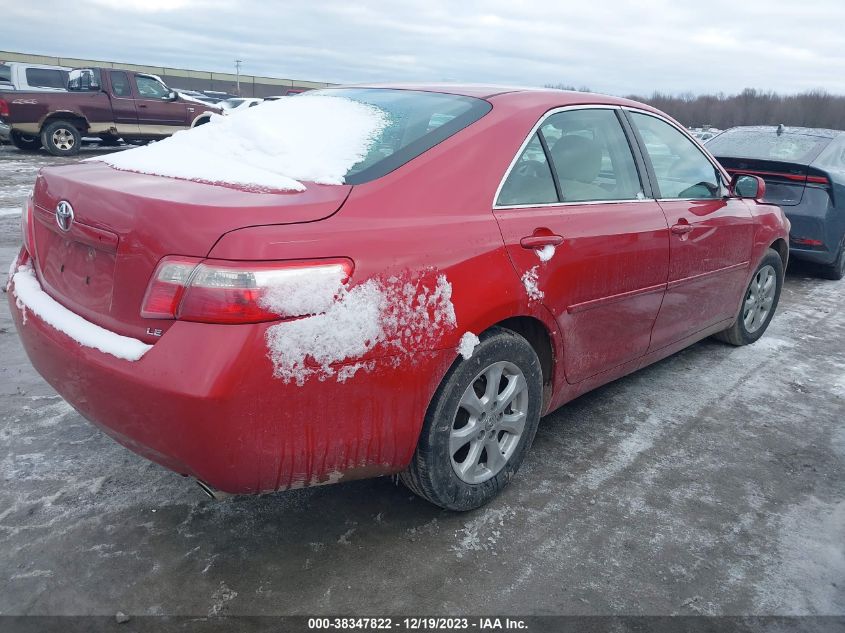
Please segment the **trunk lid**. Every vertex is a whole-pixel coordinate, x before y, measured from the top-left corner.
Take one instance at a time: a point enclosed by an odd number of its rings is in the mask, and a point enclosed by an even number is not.
[[[801,203],[808,180],[811,184],[827,175],[806,165],[787,162],[755,159],[722,157],[716,156],[719,161],[731,175],[738,173],[746,173],[760,176],[766,183],[765,202],[784,207],[796,206]]]
[[[139,313],[147,284],[158,261],[166,255],[205,257],[220,237],[230,231],[251,226],[313,222],[329,217],[341,207],[352,187],[309,184],[304,192],[257,193],[234,188],[119,171],[100,163],[81,163],[75,165],[43,169],[36,182],[33,219],[36,271],[45,291],[62,304],[88,320],[118,333],[150,342],[157,340],[155,329],[165,331],[172,322],[141,318]],[[67,230],[60,229],[56,209],[61,200],[72,205],[73,220]]]

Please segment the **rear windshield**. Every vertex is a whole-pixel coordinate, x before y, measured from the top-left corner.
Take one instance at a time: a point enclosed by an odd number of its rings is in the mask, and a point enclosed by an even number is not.
[[[11,68],[8,66],[0,64],[0,81],[3,81],[11,83]]]
[[[809,164],[822,150],[830,142],[829,138],[820,137],[797,133],[784,132],[779,136],[774,128],[770,131],[736,129],[727,131],[708,141],[705,146],[714,156],[723,157],[742,158],[791,162]]]
[[[360,184],[380,177],[396,169],[479,119],[492,108],[488,101],[471,97],[418,91],[387,89],[360,89],[350,88],[309,91],[309,95],[337,96],[378,107],[388,115],[388,124],[371,145],[366,157],[348,171],[344,180],[348,184]]]

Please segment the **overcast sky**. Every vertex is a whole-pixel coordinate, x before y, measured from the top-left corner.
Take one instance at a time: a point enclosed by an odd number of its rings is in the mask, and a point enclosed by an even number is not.
[[[3,3],[0,49],[15,51],[215,71],[234,72],[233,59],[243,59],[242,73],[331,82],[410,81],[454,81],[528,85],[567,84],[613,94],[736,92],[746,87],[794,92],[817,88],[845,94],[845,4],[840,0],[713,0],[696,2],[680,0],[486,1],[394,0],[390,2],[171,0],[41,0]]]

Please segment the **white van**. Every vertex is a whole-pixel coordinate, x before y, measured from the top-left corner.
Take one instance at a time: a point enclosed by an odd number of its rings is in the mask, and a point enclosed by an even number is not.
[[[0,61],[0,90],[33,91],[63,91],[67,89],[68,72],[72,69],[67,67],[34,64],[19,62],[8,62]]]

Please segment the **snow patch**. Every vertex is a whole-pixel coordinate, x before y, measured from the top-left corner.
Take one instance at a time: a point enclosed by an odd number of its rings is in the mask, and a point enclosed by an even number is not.
[[[534,266],[522,275],[521,279],[529,298],[536,301],[542,300],[544,296],[544,292],[539,289],[538,284],[538,266]]]
[[[68,336],[82,346],[93,348],[116,357],[130,361],[137,361],[152,347],[139,340],[114,333],[88,321],[64,307],[43,291],[31,265],[19,266],[13,277],[13,291],[18,308],[22,310],[29,309],[50,326]]]
[[[262,307],[283,316],[299,316],[319,313],[328,309],[342,289],[346,272],[341,265],[284,270],[282,276],[272,282],[259,302]]]
[[[550,260],[554,255],[556,250],[554,245],[548,244],[539,249],[535,251],[539,258],[542,262],[546,262]]]
[[[20,216],[22,212],[22,207],[0,207],[0,217],[4,217],[9,216],[9,217],[16,216]]]
[[[469,359],[473,355],[474,349],[480,342],[479,337],[470,332],[466,332],[461,338],[459,343],[458,350],[459,354],[465,359]]]
[[[300,180],[324,184],[343,184],[345,175],[352,166],[364,159],[373,141],[388,123],[388,115],[380,109],[342,97],[307,95],[299,97],[264,102],[231,118],[213,114],[208,123],[189,130],[183,130],[157,143],[109,155],[89,159],[103,162],[117,169],[216,184],[227,184],[264,190],[303,191],[305,187]]]
[[[311,375],[323,380],[338,373],[337,379],[343,383],[362,369],[370,371],[376,367],[374,363],[359,363],[336,370],[332,365],[363,356],[379,344],[385,345],[385,354],[409,354],[424,349],[432,349],[439,343],[445,330],[456,327],[454,307],[451,301],[452,288],[445,275],[440,274],[433,280],[429,274],[417,278],[393,276],[385,281],[374,278],[354,287],[342,286],[335,292],[329,283],[323,285],[322,302],[331,295],[332,300],[321,313],[277,324],[267,330],[268,355],[274,366],[274,375],[286,383],[292,381],[301,386]],[[310,282],[304,278],[299,282],[310,288]]]

